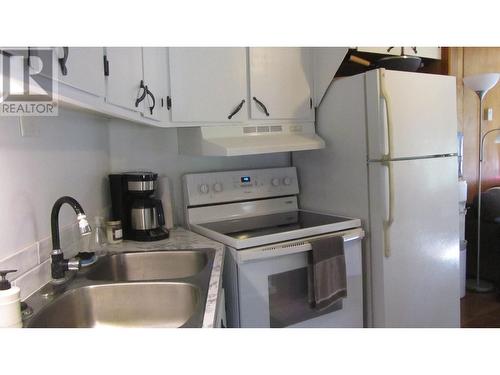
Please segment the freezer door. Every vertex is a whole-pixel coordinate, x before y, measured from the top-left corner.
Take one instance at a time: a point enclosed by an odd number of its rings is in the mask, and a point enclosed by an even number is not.
[[[376,162],[369,163],[370,192],[370,241],[371,268],[370,289],[373,299],[372,320],[375,327],[459,327],[460,317],[459,292],[459,238],[458,197],[456,157],[441,157],[425,159],[396,161],[390,163],[393,175],[393,222],[388,231],[387,244],[384,243],[384,222],[387,218],[389,207],[388,167]],[[390,252],[386,253],[386,244]]]
[[[457,152],[457,140],[456,77],[395,71],[382,69],[370,71],[365,75],[367,95],[367,117],[368,151],[370,160],[381,160],[384,154],[388,153],[389,143],[388,139],[389,133],[392,140],[391,158],[411,158],[432,155],[453,154]]]

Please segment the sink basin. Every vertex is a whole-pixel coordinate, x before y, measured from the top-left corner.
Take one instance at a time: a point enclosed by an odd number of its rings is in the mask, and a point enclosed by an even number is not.
[[[34,312],[23,320],[24,327],[66,327],[70,328],[99,327],[202,327],[216,250],[211,248],[200,248],[187,250],[139,251],[124,253],[111,253],[102,257],[93,265],[70,275],[64,283],[48,283],[25,300]]]
[[[89,280],[114,281],[127,281],[158,280],[172,279],[189,277],[197,274],[202,271],[207,264],[208,260],[207,253],[194,250],[182,250],[180,251],[163,251],[139,252],[116,254],[104,257],[94,266],[87,272],[85,277]]]
[[[28,327],[65,328],[118,327],[180,327],[186,324],[196,311],[201,299],[201,293],[199,287],[186,283],[160,282],[151,282],[147,283],[131,283],[92,285],[73,289],[63,294],[42,310],[30,320]]]

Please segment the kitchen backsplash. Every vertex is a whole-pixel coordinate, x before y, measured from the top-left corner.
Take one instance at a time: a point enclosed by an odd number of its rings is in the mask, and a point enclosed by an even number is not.
[[[32,136],[21,137],[21,123],[17,117],[0,118],[0,171],[3,181],[0,197],[0,228],[10,228],[1,232],[0,241],[0,268],[11,268],[20,270],[14,275],[8,277],[21,287],[23,299],[50,280],[50,263],[49,256],[51,249],[50,226],[50,214],[52,206],[56,199],[64,195],[71,195],[80,202],[92,224],[94,216],[109,212],[110,201],[107,175],[111,172],[120,172],[128,170],[147,169],[169,177],[173,186],[172,194],[176,226],[183,224],[181,176],[186,173],[231,169],[239,169],[288,166],[290,162],[289,153],[282,153],[241,157],[197,157],[178,154],[177,141],[177,130],[149,127],[120,120],[108,120],[91,114],[60,108],[58,117],[26,117],[22,122],[31,129]],[[62,245],[66,258],[77,249],[74,230],[75,213],[68,207],[63,206],[60,215]]]
[[[17,286],[21,288],[21,298],[24,299],[37,290],[43,285],[50,281],[50,253],[52,250],[52,241],[50,236],[28,246],[0,261],[0,269],[16,269],[17,272],[9,274],[9,279]],[[61,246],[64,250],[65,257],[72,257],[78,252],[80,241],[78,230],[78,226],[76,222],[60,229],[61,241]]]

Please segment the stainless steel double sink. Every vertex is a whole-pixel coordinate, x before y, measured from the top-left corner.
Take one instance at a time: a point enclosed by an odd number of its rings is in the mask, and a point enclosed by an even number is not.
[[[53,328],[130,327],[202,327],[210,279],[215,253],[215,249],[203,249],[116,253],[103,256],[93,265],[78,272],[73,279],[62,285],[48,284],[25,301],[34,311],[33,315],[24,321],[24,326],[30,328],[46,327]]]

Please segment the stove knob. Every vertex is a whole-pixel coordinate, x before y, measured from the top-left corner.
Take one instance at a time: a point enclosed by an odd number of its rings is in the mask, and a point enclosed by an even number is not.
[[[209,186],[207,184],[203,184],[199,186],[199,189],[202,194],[207,194],[209,191]]]
[[[287,177],[283,178],[283,183],[285,186],[289,186],[290,185],[292,181],[290,177]]]
[[[272,186],[275,186],[276,187],[280,185],[280,180],[277,178],[272,178],[271,182]]]
[[[221,183],[215,183],[213,186],[213,190],[216,192],[221,192],[223,191],[223,187]]]

